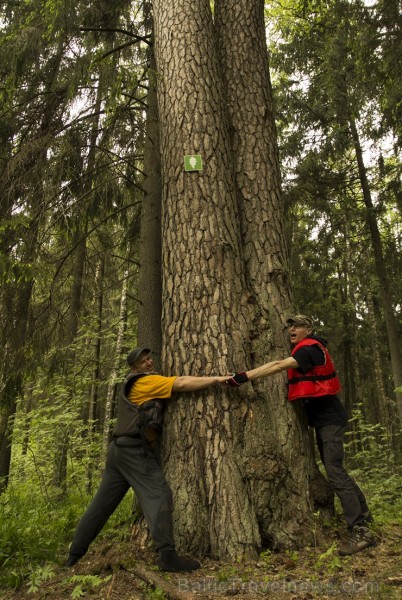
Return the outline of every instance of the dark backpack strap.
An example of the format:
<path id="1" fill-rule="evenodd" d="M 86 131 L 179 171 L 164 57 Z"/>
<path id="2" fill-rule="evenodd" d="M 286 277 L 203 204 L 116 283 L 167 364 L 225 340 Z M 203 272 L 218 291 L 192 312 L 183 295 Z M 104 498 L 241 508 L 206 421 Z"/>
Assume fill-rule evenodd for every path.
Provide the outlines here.
<path id="1" fill-rule="evenodd" d="M 129 402 L 128 397 L 128 395 L 132 387 L 138 379 L 139 379 L 147 375 L 146 373 L 133 373 L 128 375 L 123 385 L 122 394 L 123 398 L 127 401 Z"/>

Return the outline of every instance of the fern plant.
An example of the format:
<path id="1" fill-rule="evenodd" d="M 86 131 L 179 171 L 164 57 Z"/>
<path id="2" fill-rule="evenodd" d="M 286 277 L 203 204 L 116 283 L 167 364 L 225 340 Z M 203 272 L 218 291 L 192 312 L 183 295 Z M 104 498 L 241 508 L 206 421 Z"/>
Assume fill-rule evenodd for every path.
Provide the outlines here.
<path id="1" fill-rule="evenodd" d="M 72 599 L 76 599 L 84 597 L 86 593 L 94 589 L 107 582 L 111 579 L 110 575 L 102 578 L 96 575 L 76 575 L 67 579 L 66 582 L 67 584 L 73 583 L 74 587 L 70 595 Z"/>

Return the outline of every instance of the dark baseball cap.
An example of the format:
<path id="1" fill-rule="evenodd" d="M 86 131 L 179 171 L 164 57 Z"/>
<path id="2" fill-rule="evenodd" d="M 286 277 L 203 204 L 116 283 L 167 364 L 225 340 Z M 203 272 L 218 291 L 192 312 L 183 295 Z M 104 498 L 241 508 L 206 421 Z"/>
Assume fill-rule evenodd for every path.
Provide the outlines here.
<path id="1" fill-rule="evenodd" d="M 128 365 L 131 366 L 136 362 L 142 353 L 147 353 L 147 354 L 151 352 L 152 351 L 148 348 L 137 347 L 132 350 L 128 355 L 126 360 L 127 360 Z"/>
<path id="2" fill-rule="evenodd" d="M 311 318 L 305 315 L 298 314 L 288 318 L 286 321 L 287 324 L 292 324 L 304 326 L 308 327 L 312 329 L 313 329 L 313 322 Z"/>

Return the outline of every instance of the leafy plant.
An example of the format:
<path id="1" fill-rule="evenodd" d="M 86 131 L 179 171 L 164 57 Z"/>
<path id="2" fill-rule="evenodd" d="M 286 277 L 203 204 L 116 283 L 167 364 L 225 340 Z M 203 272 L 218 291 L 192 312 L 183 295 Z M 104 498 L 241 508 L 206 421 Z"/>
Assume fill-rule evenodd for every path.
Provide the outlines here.
<path id="1" fill-rule="evenodd" d="M 168 597 L 166 595 L 162 588 L 157 587 L 155 588 L 145 585 L 145 591 L 147 600 L 167 600 Z"/>
<path id="2" fill-rule="evenodd" d="M 71 598 L 76 599 L 85 596 L 87 592 L 105 583 L 111 579 L 111 575 L 103 578 L 95 575 L 75 575 L 70 578 L 65 582 L 72 583 L 76 584 L 71 594 Z"/>
<path id="3" fill-rule="evenodd" d="M 54 575 L 54 570 L 51 565 L 47 565 L 37 569 L 30 574 L 28 580 L 29 583 L 28 592 L 31 593 L 37 592 L 42 582 L 50 580 Z"/>
<path id="4" fill-rule="evenodd" d="M 267 568 L 271 566 L 273 554 L 271 550 L 267 549 L 262 552 L 261 552 L 259 556 L 265 567 L 267 567 Z"/>
<path id="5" fill-rule="evenodd" d="M 225 565 L 223 568 L 218 571 L 217 576 L 218 581 L 223 582 L 225 582 L 234 577 L 237 577 L 238 573 L 236 567 L 229 565 Z"/>
<path id="6" fill-rule="evenodd" d="M 299 552 L 295 550 L 286 550 L 285 553 L 293 562 L 297 562 L 297 561 L 299 557 Z"/>
<path id="7" fill-rule="evenodd" d="M 343 569 L 345 564 L 345 559 L 344 557 L 341 559 L 338 554 L 338 549 L 336 543 L 334 543 L 323 553 L 320 555 L 315 564 L 316 568 L 320 569 L 324 569 L 330 573 L 334 573 Z"/>
<path id="8" fill-rule="evenodd" d="M 350 475 L 361 484 L 368 499 L 371 511 L 377 524 L 396 522 L 402 522 L 400 515 L 402 514 L 402 474 L 398 468 L 397 463 L 388 433 L 380 424 L 370 424 L 364 417 L 360 404 L 353 412 L 353 419 L 355 423 L 354 429 L 358 432 L 361 442 L 360 448 L 356 451 L 353 445 L 352 433 L 348 434 L 349 440 L 345 445 Z"/>

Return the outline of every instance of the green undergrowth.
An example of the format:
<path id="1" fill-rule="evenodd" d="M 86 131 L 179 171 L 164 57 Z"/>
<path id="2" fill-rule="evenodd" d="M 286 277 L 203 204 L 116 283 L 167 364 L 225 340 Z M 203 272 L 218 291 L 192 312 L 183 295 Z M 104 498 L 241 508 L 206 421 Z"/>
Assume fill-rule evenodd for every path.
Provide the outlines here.
<path id="1" fill-rule="evenodd" d="M 42 583 L 51 578 L 58 567 L 65 560 L 75 527 L 91 498 L 80 496 L 68 496 L 62 500 L 58 499 L 56 493 L 53 499 L 48 494 L 45 499 L 39 490 L 32 489 L 27 485 L 20 485 L 14 489 L 12 485 L 0 499 L 0 588 L 17 588 L 24 583 L 32 592 L 39 588 Z M 394 473 L 392 476 L 370 478 L 359 470 L 355 470 L 353 474 L 366 493 L 375 519 L 374 528 L 380 531 L 382 526 L 402 525 L 402 477 Z M 132 512 L 132 494 L 129 493 L 97 539 L 100 544 L 103 536 L 107 537 L 113 532 L 114 545 L 125 538 L 133 521 Z M 323 548 L 321 554 L 314 553 L 314 568 L 318 570 L 322 569 L 329 574 L 335 574 L 340 566 L 340 560 L 334 544 L 327 549 Z M 218 580 L 222 582 L 229 580 L 236 574 L 235 566 L 224 566 L 217 574 Z M 260 560 L 269 571 L 275 556 L 270 550 L 261 554 Z M 283 555 L 287 564 L 297 565 L 299 561 L 297 552 L 289 551 Z M 94 582 L 85 580 L 76 582 L 76 597 Z"/>
<path id="2" fill-rule="evenodd" d="M 23 584 L 33 591 L 39 588 L 41 583 L 49 579 L 66 558 L 76 524 L 88 505 L 91 496 L 83 492 L 83 486 L 70 486 L 76 493 L 64 494 L 40 478 L 15 476 L 4 493 L 0 497 L 0 589 L 17 588 Z M 360 445 L 357 449 L 350 434 L 346 447 L 348 470 L 365 492 L 375 521 L 373 527 L 380 535 L 382 527 L 396 527 L 399 531 L 402 524 L 402 475 L 391 449 L 378 427 L 365 424 L 359 414 Z M 124 540 L 133 521 L 133 495 L 130 491 L 97 539 L 113 532 L 114 543 Z M 315 552 L 315 569 L 323 569 L 329 573 L 336 573 L 340 566 L 335 546 L 319 549 L 319 558 Z M 222 584 L 234 576 L 234 567 L 228 566 L 219 570 L 218 579 Z M 299 558 L 297 552 L 289 552 L 282 556 L 288 565 L 298 566 Z M 260 561 L 268 570 L 275 556 L 268 550 L 260 556 Z M 98 582 L 90 580 L 76 582 L 76 595 Z M 340 505 L 337 512 L 341 513 Z"/>
<path id="3" fill-rule="evenodd" d="M 27 483 L 14 486 L 10 485 L 0 498 L 0 588 L 17 588 L 24 582 L 31 582 L 34 589 L 37 578 L 45 580 L 49 572 L 65 561 L 75 527 L 90 500 L 90 496 L 72 495 L 60 499 L 59 490 L 48 490 L 45 497 L 40 489 L 34 489 Z M 132 510 L 133 498 L 130 492 L 119 507 L 101 533 L 98 539 L 113 529 L 117 540 L 125 536 L 132 521 Z"/>

